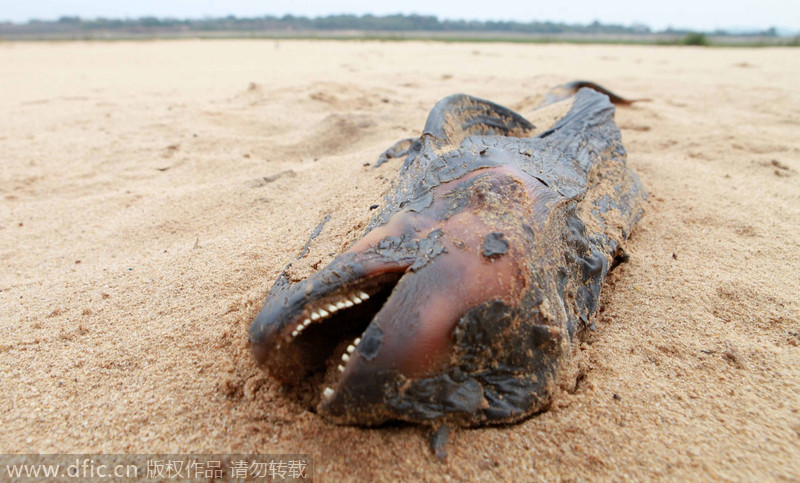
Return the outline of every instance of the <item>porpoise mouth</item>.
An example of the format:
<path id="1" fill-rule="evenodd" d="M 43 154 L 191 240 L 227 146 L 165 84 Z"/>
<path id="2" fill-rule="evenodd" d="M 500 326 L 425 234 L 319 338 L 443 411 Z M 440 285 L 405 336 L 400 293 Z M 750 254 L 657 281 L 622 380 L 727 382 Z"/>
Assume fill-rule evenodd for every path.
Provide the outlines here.
<path id="1" fill-rule="evenodd" d="M 322 271 L 293 286 L 281 297 L 273 297 L 274 303 L 264 307 L 250 330 L 251 347 L 258 362 L 268 369 L 270 375 L 287 385 L 301 403 L 312 410 L 320 401 L 332 396 L 348 366 L 356 357 L 356 350 L 362 342 L 364 333 L 382 309 L 397 284 L 411 264 L 410 260 L 396 260 L 382 264 L 378 257 L 361 254 L 346 254 L 339 257 Z"/>

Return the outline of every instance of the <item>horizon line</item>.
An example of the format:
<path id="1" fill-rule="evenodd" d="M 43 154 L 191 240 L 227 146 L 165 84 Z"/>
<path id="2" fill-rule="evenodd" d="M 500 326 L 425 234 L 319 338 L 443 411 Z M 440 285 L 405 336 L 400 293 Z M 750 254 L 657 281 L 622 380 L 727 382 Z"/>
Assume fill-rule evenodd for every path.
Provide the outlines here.
<path id="1" fill-rule="evenodd" d="M 394 17 L 407 18 L 422 18 L 435 19 L 437 23 L 458 22 L 479 24 L 502 23 L 521 25 L 548 24 L 577 28 L 588 27 L 595 25 L 599 27 L 621 27 L 629 29 L 642 29 L 644 34 L 653 34 L 677 32 L 690 32 L 712 34 L 752 36 L 769 32 L 779 37 L 790 37 L 800 35 L 800 31 L 783 26 L 774 25 L 765 28 L 757 27 L 732 26 L 710 30 L 671 26 L 661 29 L 654 29 L 646 23 L 637 21 L 629 23 L 605 23 L 598 19 L 588 23 L 547 20 L 533 20 L 527 21 L 490 19 L 485 20 L 458 18 L 441 18 L 437 15 L 411 14 L 398 13 L 385 15 L 345 13 L 312 16 L 287 13 L 282 15 L 274 14 L 266 14 L 254 16 L 239 16 L 232 14 L 221 16 L 184 17 L 147 15 L 119 17 L 60 15 L 54 18 L 29 18 L 24 21 L 18 21 L 0 18 L 0 24 L 8 24 L 20 26 L 35 23 L 69 23 L 70 20 L 74 22 L 119 21 L 127 22 L 153 18 L 158 21 L 194 22 L 231 20 L 246 20 L 273 19 L 277 20 L 298 19 L 316 20 L 340 17 L 352 17 L 361 19 L 370 18 L 382 19 Z M 311 30 L 343 30 L 340 28 L 311 28 Z"/>

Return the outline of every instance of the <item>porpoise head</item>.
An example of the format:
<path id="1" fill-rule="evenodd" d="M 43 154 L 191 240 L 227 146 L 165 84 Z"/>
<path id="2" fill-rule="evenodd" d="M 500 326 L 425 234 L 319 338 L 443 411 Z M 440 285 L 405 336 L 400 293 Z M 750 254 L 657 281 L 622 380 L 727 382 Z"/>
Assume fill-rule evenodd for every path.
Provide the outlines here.
<path id="1" fill-rule="evenodd" d="M 540 284 L 545 277 L 535 275 L 536 252 L 547 258 L 548 247 L 539 247 L 536 222 L 554 201 L 551 192 L 509 166 L 478 169 L 431 189 L 430 203 L 422 210 L 402 209 L 374 228 L 330 264 L 306 279 L 271 295 L 249 330 L 254 357 L 277 379 L 290 385 L 318 373 L 316 411 L 337 423 L 375 425 L 391 419 L 433 423 L 451 419 L 463 424 L 475 424 L 490 420 L 506 421 L 514 419 L 546 399 L 546 386 L 551 383 L 553 366 L 563 348 L 562 320 L 541 307 L 546 306 Z"/>

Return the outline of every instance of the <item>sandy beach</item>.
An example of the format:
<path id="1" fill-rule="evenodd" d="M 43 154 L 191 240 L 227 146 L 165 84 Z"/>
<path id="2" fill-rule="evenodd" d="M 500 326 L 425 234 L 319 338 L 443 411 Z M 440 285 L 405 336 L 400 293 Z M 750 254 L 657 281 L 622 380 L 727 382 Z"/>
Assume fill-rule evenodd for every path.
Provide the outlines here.
<path id="1" fill-rule="evenodd" d="M 800 479 L 800 209 L 800 50 L 787 48 L 763 49 L 362 41 L 187 40 L 128 42 L 0 42 L 0 370 L 0 453 L 308 453 L 314 455 L 315 478 L 321 481 L 396 480 L 795 480 Z M 432 105 L 457 91 L 485 98 L 529 115 L 550 87 L 575 79 L 592 79 L 630 98 L 651 98 L 615 113 L 631 166 L 650 194 L 641 220 L 626 247 L 631 259 L 611 274 L 603 290 L 597 329 L 578 338 L 570 367 L 549 411 L 512 426 L 453 430 L 444 462 L 432 455 L 424 426 L 396 425 L 375 429 L 335 426 L 297 405 L 253 362 L 246 332 L 280 270 L 296 257 L 319 222 L 331 216 L 295 272 L 312 274 L 359 237 L 397 175 L 401 160 L 373 168 L 379 154 L 400 139 L 419 135 Z"/>

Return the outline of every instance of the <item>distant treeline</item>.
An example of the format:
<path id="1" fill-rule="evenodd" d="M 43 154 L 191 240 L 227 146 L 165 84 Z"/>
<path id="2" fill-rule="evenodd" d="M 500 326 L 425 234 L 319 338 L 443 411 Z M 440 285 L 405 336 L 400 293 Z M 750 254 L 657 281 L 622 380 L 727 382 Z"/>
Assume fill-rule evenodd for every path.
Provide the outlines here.
<path id="1" fill-rule="evenodd" d="M 361 31 L 399 31 L 452 32 L 495 32 L 529 34 L 585 34 L 626 35 L 651 34 L 686 35 L 691 31 L 671 29 L 655 32 L 645 25 L 637 24 L 629 26 L 613 24 L 603 24 L 597 21 L 587 25 L 535 21 L 531 22 L 495 21 L 440 20 L 434 16 L 408 15 L 397 14 L 384 16 L 362 15 L 334 15 L 312 18 L 288 15 L 281 17 L 269 16 L 245 18 L 230 16 L 219 18 L 193 19 L 181 19 L 146 17 L 134 19 L 83 19 L 79 17 L 63 17 L 54 21 L 32 20 L 24 24 L 0 23 L 0 33 L 15 34 L 73 33 L 98 31 L 153 32 L 271 31 L 271 32 L 356 30 Z M 772 28 L 764 31 L 734 34 L 738 36 L 749 35 L 763 37 L 778 37 L 776 29 Z M 718 30 L 707 34 L 717 36 L 734 35 L 722 30 Z"/>

